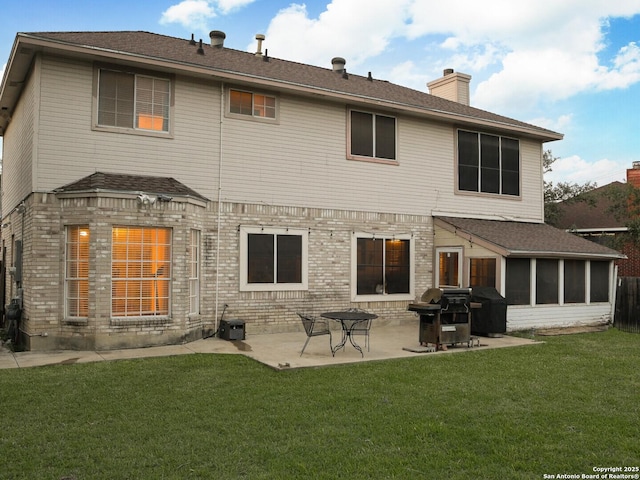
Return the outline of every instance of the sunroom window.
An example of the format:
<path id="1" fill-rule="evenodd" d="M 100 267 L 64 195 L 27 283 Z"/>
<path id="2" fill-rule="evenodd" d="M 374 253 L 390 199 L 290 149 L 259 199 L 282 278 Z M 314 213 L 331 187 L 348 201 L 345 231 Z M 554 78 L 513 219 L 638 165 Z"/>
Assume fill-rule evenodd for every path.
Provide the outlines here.
<path id="1" fill-rule="evenodd" d="M 171 267 L 171 230 L 167 228 L 129 227 L 113 227 L 112 232 L 112 302 L 111 313 L 113 317 L 145 317 L 166 316 L 170 315 Z"/>

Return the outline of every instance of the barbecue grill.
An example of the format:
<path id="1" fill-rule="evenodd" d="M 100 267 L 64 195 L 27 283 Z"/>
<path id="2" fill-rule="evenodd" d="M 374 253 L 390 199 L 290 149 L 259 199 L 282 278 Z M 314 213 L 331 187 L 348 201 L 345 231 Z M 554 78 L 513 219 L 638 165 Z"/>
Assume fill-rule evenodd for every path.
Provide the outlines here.
<path id="1" fill-rule="evenodd" d="M 421 345 L 434 344 L 444 349 L 446 345 L 451 345 L 459 343 L 467 343 L 468 347 L 472 345 L 471 332 L 471 288 L 451 288 L 449 289 L 429 289 L 421 297 L 422 302 L 410 303 L 407 309 L 418 313 L 420 317 L 419 341 Z"/>

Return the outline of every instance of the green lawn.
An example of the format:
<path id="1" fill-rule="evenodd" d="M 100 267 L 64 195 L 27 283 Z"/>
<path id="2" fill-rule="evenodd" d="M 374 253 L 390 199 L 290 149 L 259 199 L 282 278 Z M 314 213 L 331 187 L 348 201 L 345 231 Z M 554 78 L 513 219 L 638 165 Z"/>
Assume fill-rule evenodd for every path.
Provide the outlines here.
<path id="1" fill-rule="evenodd" d="M 418 355 L 414 358 L 278 372 L 239 355 L 192 355 L 0 371 L 0 479 L 283 479 L 300 478 L 389 479 L 543 479 L 545 474 L 593 474 L 593 467 L 640 466 L 640 335 L 613 331 L 543 338 L 545 344 L 447 355 Z"/>

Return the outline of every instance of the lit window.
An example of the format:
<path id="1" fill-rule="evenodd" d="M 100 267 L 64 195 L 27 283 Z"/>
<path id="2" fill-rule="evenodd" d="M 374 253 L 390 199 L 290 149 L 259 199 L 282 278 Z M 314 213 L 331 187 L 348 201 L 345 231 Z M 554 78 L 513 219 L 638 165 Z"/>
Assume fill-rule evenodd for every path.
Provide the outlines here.
<path id="1" fill-rule="evenodd" d="M 86 318 L 88 314 L 89 272 L 89 230 L 88 226 L 70 226 L 66 228 L 66 237 L 65 260 L 66 265 L 65 273 L 66 318 Z"/>
<path id="2" fill-rule="evenodd" d="M 112 317 L 166 316 L 170 315 L 171 259 L 171 230 L 166 228 L 120 227 L 114 227 L 112 231 Z"/>
<path id="3" fill-rule="evenodd" d="M 98 117 L 97 122 L 99 126 L 130 128 L 141 130 L 169 132 L 170 88 L 170 80 L 124 72 L 104 70 L 99 70 L 98 101 Z"/>
<path id="4" fill-rule="evenodd" d="M 350 155 L 357 157 L 366 157 L 387 160 L 395 160 L 396 156 L 396 119 L 392 117 L 357 111 L 350 111 Z"/>
<path id="5" fill-rule="evenodd" d="M 241 231 L 241 290 L 307 290 L 307 262 L 308 232 L 304 230 L 244 227 Z"/>
<path id="6" fill-rule="evenodd" d="M 496 287 L 496 258 L 470 258 L 470 279 L 469 286 L 474 287 L 479 286 Z"/>
<path id="7" fill-rule="evenodd" d="M 193 314 L 199 313 L 199 302 L 200 280 L 200 231 L 196 230 L 191 230 L 190 239 L 190 256 L 189 291 L 189 312 Z"/>
<path id="8" fill-rule="evenodd" d="M 355 259 L 355 292 L 357 296 L 370 295 L 409 295 L 411 291 L 412 272 L 411 257 L 411 240 L 403 235 L 402 238 L 376 238 L 371 236 L 357 235 L 355 239 L 356 254 Z"/>
<path id="9" fill-rule="evenodd" d="M 268 96 L 244 91 L 234 90 L 230 90 L 230 101 L 229 112 L 231 113 L 269 119 L 276 119 L 276 98 L 272 96 Z"/>

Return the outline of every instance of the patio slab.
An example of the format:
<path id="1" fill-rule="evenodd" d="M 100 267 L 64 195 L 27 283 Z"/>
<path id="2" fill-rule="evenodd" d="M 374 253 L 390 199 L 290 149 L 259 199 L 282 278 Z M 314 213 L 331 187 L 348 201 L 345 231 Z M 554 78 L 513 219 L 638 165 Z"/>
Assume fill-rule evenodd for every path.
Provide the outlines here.
<path id="1" fill-rule="evenodd" d="M 300 351 L 306 339 L 304 332 L 269 334 L 252 334 L 248 330 L 245 340 L 228 341 L 217 338 L 208 338 L 195 341 L 188 344 L 131 349 L 98 351 L 12 352 L 4 346 L 0 346 L 0 369 L 9 368 L 23 368 L 47 365 L 82 363 L 113 360 L 156 357 L 199 353 L 206 354 L 241 354 L 276 369 L 283 370 L 295 368 L 314 367 L 409 357 L 443 355 L 487 349 L 510 347 L 536 344 L 540 342 L 529 339 L 505 335 L 498 338 L 478 337 L 480 345 L 472 347 L 462 346 L 449 347 L 447 351 L 432 352 L 420 347 L 418 340 L 418 321 L 397 326 L 385 325 L 374 325 L 371 330 L 370 339 L 370 352 L 363 348 L 364 358 L 348 341 L 345 347 L 332 356 L 329 347 L 329 338 L 325 336 L 311 338 L 304 354 L 300 357 Z M 333 345 L 338 344 L 342 335 L 338 329 L 333 334 Z M 357 336 L 357 341 L 362 347 L 365 339 Z"/>

